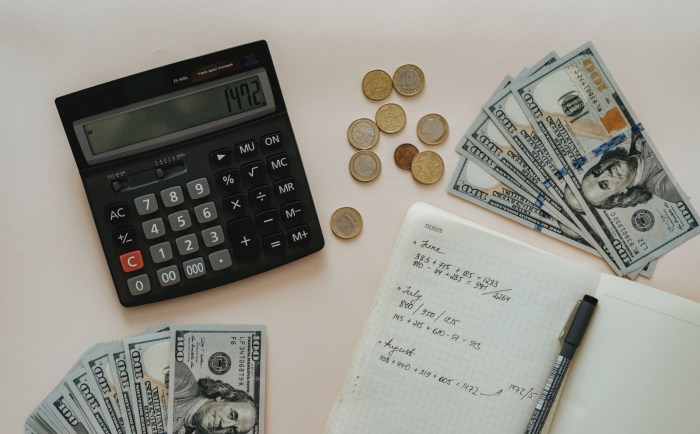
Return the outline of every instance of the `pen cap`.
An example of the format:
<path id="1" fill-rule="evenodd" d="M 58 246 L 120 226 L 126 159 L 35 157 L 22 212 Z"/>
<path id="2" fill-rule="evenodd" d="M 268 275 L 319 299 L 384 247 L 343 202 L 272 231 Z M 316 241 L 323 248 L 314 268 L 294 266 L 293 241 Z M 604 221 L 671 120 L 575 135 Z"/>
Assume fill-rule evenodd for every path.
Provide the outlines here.
<path id="1" fill-rule="evenodd" d="M 588 325 L 592 316 L 598 301 L 597 299 L 591 296 L 585 295 L 573 320 L 570 329 L 566 336 L 565 341 L 566 342 L 577 347 L 579 346 Z"/>

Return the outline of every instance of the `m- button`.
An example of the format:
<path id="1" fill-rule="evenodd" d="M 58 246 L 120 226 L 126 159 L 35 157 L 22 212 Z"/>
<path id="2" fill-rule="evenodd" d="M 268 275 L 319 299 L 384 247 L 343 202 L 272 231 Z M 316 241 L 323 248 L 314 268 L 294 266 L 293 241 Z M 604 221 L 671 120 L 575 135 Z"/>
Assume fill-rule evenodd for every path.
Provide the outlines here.
<path id="1" fill-rule="evenodd" d="M 284 205 L 280 207 L 280 212 L 285 222 L 289 224 L 297 224 L 303 222 L 304 210 L 303 205 L 301 201 L 295 201 Z"/>

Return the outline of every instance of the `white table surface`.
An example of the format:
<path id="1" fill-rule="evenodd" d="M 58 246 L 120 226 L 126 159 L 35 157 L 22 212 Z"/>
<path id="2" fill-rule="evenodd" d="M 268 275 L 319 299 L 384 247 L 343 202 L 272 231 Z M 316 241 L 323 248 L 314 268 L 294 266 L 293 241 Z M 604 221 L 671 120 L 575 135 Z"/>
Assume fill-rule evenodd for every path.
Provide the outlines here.
<path id="1" fill-rule="evenodd" d="M 0 1 L 0 303 L 0 426 L 3 432 L 21 432 L 23 421 L 63 376 L 83 350 L 94 342 L 121 339 L 168 318 L 176 322 L 264 323 L 268 325 L 266 425 L 268 433 L 321 433 L 408 207 L 418 201 L 427 202 L 555 254 L 606 273 L 612 273 L 604 261 L 445 193 L 459 157 L 453 147 L 506 73 L 514 75 L 555 48 L 561 56 L 592 39 L 682 187 L 700 205 L 700 146 L 696 124 L 700 114 L 700 46 L 699 3 L 688 1 L 454 1 L 349 2 L 177 1 L 5 1 Z M 125 309 L 117 300 L 77 170 L 54 104 L 56 97 L 131 74 L 260 39 L 268 40 L 323 228 L 327 246 L 322 251 L 294 263 L 238 283 L 154 305 Z M 347 172 L 353 150 L 346 140 L 347 127 L 355 118 L 372 117 L 384 102 L 397 102 L 407 111 L 407 126 L 395 135 L 383 134 L 374 150 L 384 163 L 381 175 L 372 183 L 358 183 Z M 451 132 L 447 142 L 432 148 L 445 160 L 446 173 L 438 183 L 425 187 L 392 163 L 394 147 L 407 141 L 428 150 L 415 136 L 416 121 L 431 111 L 447 118 Z M 697 282 L 700 236 L 661 257 L 652 279 L 640 277 L 636 281 L 700 302 L 700 286 Z M 379 103 L 365 98 L 360 86 L 363 75 L 374 68 L 392 72 L 405 63 L 419 64 L 426 76 L 425 89 L 416 97 L 402 97 L 395 92 Z M 364 230 L 353 240 L 340 240 L 333 235 L 328 224 L 331 214 L 341 206 L 353 206 L 363 214 Z"/>

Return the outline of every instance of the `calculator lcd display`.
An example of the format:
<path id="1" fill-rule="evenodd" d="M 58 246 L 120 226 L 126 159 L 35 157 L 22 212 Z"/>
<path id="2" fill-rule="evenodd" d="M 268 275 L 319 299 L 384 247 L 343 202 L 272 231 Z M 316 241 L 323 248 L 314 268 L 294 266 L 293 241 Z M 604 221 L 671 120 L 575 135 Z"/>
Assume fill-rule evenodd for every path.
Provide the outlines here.
<path id="1" fill-rule="evenodd" d="M 254 75 L 241 80 L 182 96 L 173 98 L 166 101 L 91 122 L 82 125 L 86 137 L 93 155 L 97 155 L 195 127 L 238 115 L 245 112 L 265 107 L 267 103 L 264 90 L 258 75 Z"/>

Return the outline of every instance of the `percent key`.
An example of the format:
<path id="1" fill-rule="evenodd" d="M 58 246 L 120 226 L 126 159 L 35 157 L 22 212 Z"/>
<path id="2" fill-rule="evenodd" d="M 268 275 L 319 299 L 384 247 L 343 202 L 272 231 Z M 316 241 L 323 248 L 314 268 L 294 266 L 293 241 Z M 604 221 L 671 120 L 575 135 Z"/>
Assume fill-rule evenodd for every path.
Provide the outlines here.
<path id="1" fill-rule="evenodd" d="M 230 169 L 225 171 L 217 173 L 216 176 L 216 182 L 218 186 L 221 190 L 228 191 L 233 191 L 237 190 L 239 181 L 238 174 L 236 169 Z"/>

